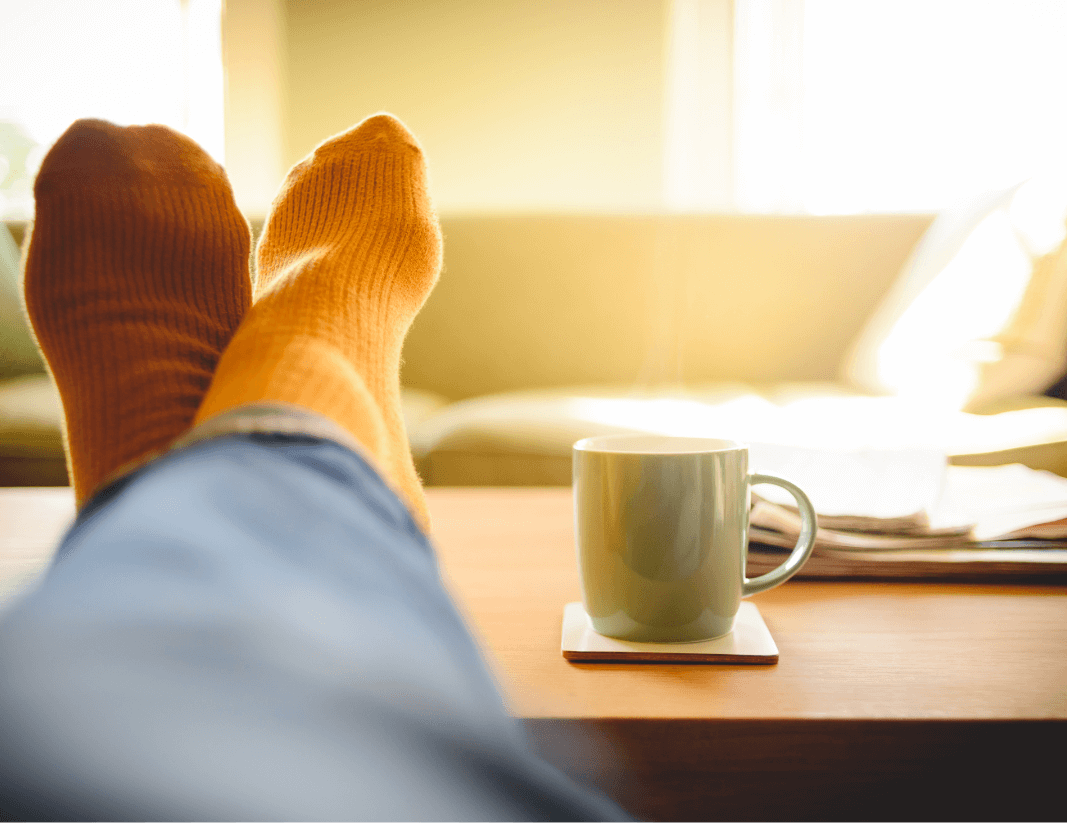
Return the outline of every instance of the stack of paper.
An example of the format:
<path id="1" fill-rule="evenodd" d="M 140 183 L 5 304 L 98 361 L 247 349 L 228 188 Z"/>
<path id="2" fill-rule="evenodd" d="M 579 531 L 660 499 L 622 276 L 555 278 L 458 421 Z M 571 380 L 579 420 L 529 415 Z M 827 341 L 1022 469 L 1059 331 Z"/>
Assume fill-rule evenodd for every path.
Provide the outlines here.
<path id="1" fill-rule="evenodd" d="M 1068 483 L 1063 477 L 1017 465 L 990 467 L 947 466 L 944 455 L 927 451 L 828 451 L 757 445 L 750 446 L 752 470 L 789 478 L 807 492 L 818 514 L 816 551 L 801 573 L 813 576 L 871 576 L 1028 577 L 1064 574 L 1068 560 Z M 802 522 L 791 496 L 775 486 L 761 485 L 754 491 L 750 522 L 749 577 L 781 563 L 783 550 L 795 546 Z"/>

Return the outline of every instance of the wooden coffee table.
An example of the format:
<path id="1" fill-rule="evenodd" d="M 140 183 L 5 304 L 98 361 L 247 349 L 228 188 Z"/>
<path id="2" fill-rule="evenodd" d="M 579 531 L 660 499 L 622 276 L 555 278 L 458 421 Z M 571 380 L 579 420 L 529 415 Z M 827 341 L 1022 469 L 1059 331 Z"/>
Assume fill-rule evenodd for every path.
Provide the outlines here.
<path id="1" fill-rule="evenodd" d="M 1066 700 L 1066 603 L 1064 586 L 793 581 L 754 598 L 780 649 L 776 666 L 569 663 L 560 656 L 561 613 L 566 602 L 580 599 L 568 489 L 430 489 L 428 494 L 444 576 L 494 667 L 513 711 L 528 722 L 532 737 L 546 757 L 579 779 L 600 786 L 636 816 L 654 819 L 1063 819 Z M 0 490 L 0 582 L 27 575 L 45 562 L 72 510 L 68 489 Z"/>

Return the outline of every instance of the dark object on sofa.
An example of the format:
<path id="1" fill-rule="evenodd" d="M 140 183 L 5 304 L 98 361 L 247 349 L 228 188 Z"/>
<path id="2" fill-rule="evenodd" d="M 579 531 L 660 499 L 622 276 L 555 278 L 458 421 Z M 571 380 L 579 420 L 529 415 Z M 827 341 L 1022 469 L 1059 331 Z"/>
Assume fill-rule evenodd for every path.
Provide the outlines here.
<path id="1" fill-rule="evenodd" d="M 1062 375 L 1058 381 L 1048 388 L 1044 394 L 1045 396 L 1064 400 L 1066 399 L 1066 378 L 1068 375 Z"/>

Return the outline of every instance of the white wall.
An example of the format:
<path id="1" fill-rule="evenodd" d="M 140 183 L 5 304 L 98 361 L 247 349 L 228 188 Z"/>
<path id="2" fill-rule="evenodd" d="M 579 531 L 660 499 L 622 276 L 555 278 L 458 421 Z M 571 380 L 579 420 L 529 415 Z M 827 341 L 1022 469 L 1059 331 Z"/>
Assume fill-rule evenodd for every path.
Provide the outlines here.
<path id="1" fill-rule="evenodd" d="M 379 110 L 391 111 L 405 121 L 422 142 L 429 159 L 435 200 L 440 211 L 513 211 L 536 210 L 643 211 L 659 209 L 663 204 L 666 56 L 670 0 L 424 0 L 402 3 L 391 0 L 271 0 L 227 0 L 227 37 L 230 138 L 226 160 L 236 187 L 254 215 L 266 207 L 263 191 L 273 190 L 281 176 L 272 158 L 282 151 L 286 168 L 304 156 L 320 141 Z M 269 135 L 281 117 L 283 124 L 278 140 Z M 277 5 L 285 12 L 281 21 L 269 10 Z"/>
<path id="2" fill-rule="evenodd" d="M 290 164 L 286 148 L 286 43 L 285 10 L 283 0 L 226 0 L 223 18 L 223 58 L 225 70 L 225 93 L 226 169 L 240 206 L 245 213 L 254 217 L 264 217 L 277 188 Z"/>

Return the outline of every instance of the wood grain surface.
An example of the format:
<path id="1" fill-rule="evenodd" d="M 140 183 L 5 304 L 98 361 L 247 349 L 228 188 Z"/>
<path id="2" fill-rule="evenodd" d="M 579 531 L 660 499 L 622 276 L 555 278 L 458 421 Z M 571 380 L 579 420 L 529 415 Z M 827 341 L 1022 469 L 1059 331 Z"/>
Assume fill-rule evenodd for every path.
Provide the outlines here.
<path id="1" fill-rule="evenodd" d="M 639 663 L 570 664 L 558 655 L 562 604 L 580 598 L 569 489 L 430 489 L 428 494 L 444 576 L 491 657 L 514 711 L 524 718 L 541 753 L 562 770 L 612 796 L 636 817 L 652 820 L 1064 820 L 1063 776 L 1066 698 L 1066 606 L 1064 586 L 792 581 L 754 598 L 780 650 L 779 664 L 765 667 Z"/>
<path id="2" fill-rule="evenodd" d="M 447 582 L 501 671 L 515 712 L 526 717 L 582 718 L 903 719 L 1065 719 L 1066 707 L 1066 604 L 1063 586 L 789 581 L 754 598 L 781 652 L 778 664 L 772 667 L 716 666 L 652 666 L 635 663 L 586 665 L 567 662 L 558 654 L 563 604 L 581 598 L 573 538 L 570 491 L 565 488 L 537 489 L 429 489 L 436 542 Z"/>

